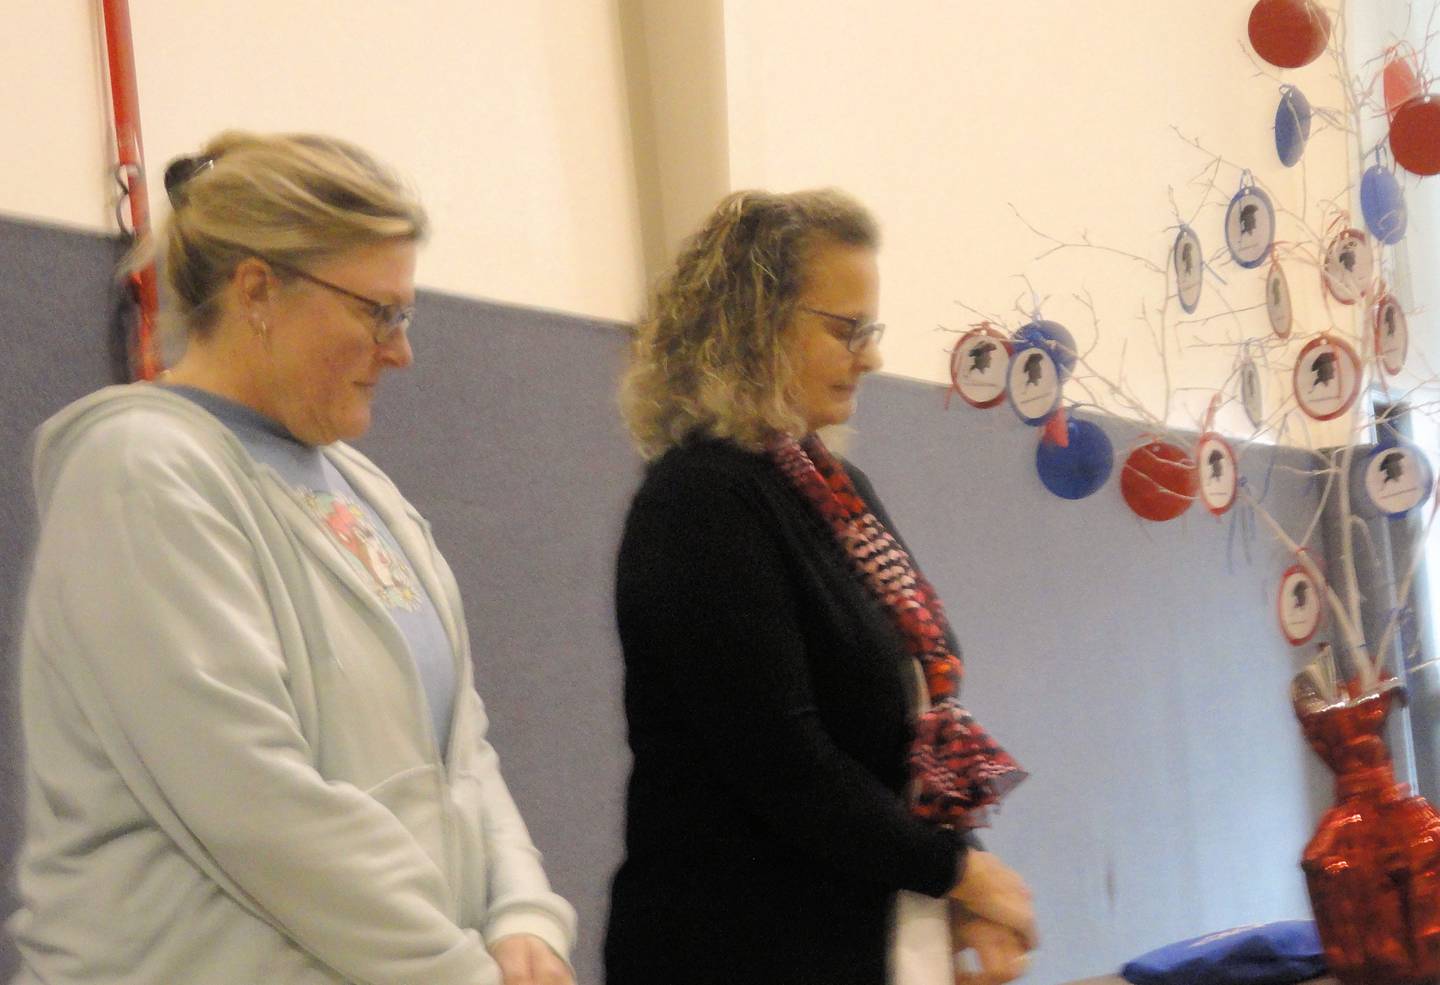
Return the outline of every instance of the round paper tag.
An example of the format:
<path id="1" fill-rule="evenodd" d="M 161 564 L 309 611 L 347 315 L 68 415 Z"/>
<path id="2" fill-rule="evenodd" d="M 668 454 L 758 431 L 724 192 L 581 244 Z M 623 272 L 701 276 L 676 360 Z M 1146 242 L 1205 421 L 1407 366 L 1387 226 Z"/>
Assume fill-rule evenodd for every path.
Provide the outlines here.
<path id="1" fill-rule="evenodd" d="M 1209 432 L 1201 436 L 1196 448 L 1195 459 L 1200 472 L 1199 495 L 1206 508 L 1217 517 L 1230 509 L 1234 502 L 1238 489 L 1238 466 L 1234 451 L 1220 434 Z"/>
<path id="2" fill-rule="evenodd" d="M 1193 313 L 1198 305 L 1202 287 L 1204 266 L 1199 237 L 1187 224 L 1181 227 L 1172 247 L 1172 262 L 1175 273 L 1178 300 L 1181 307 L 1186 313 Z"/>
<path id="3" fill-rule="evenodd" d="M 1403 369 L 1408 352 L 1408 321 L 1404 311 L 1398 300 L 1391 294 L 1386 293 L 1380 297 L 1376 304 L 1372 328 L 1377 359 L 1383 371 L 1390 376 L 1395 376 Z"/>
<path id="4" fill-rule="evenodd" d="M 1297 563 L 1288 568 L 1283 575 L 1277 599 L 1278 615 L 1283 634 L 1292 645 L 1302 645 L 1308 642 L 1318 630 L 1323 612 L 1322 600 L 1319 587 L 1303 565 Z"/>
<path id="5" fill-rule="evenodd" d="M 1012 347 L 1007 337 L 997 330 L 987 325 L 967 331 L 957 342 L 951 353 L 950 368 L 953 387 L 969 405 L 983 409 L 994 407 L 1005 399 L 1007 371 Z"/>
<path id="6" fill-rule="evenodd" d="M 1299 161 L 1303 153 L 1311 131 L 1312 110 L 1308 100 L 1301 91 L 1293 86 L 1281 86 L 1281 98 L 1275 115 L 1275 140 L 1278 158 L 1285 167 L 1292 167 Z"/>
<path id="7" fill-rule="evenodd" d="M 1235 262 L 1244 268 L 1254 268 L 1264 261 L 1269 254 L 1274 236 L 1275 221 L 1274 210 L 1268 195 L 1256 186 L 1246 186 L 1237 193 L 1231 201 L 1226 213 L 1225 226 L 1226 243 Z"/>
<path id="8" fill-rule="evenodd" d="M 1333 297 L 1342 304 L 1353 304 L 1367 296 L 1371 289 L 1375 270 L 1373 250 L 1366 234 L 1359 230 L 1351 228 L 1343 231 L 1332 240 L 1326 251 L 1322 266 L 1322 280 Z"/>
<path id="9" fill-rule="evenodd" d="M 1242 407 L 1252 426 L 1259 428 L 1264 420 L 1264 412 L 1263 389 L 1259 370 L 1253 359 L 1247 357 L 1242 363 L 1239 369 L 1240 396 Z"/>
<path id="10" fill-rule="evenodd" d="M 1064 326 L 1054 321 L 1037 319 L 1017 329 L 1013 336 L 1015 351 L 1026 345 L 1039 346 L 1047 352 L 1054 362 L 1062 382 L 1069 376 L 1077 360 L 1078 352 L 1074 338 Z"/>
<path id="11" fill-rule="evenodd" d="M 1330 420 L 1339 416 L 1349 409 L 1358 395 L 1361 376 L 1359 360 L 1354 350 L 1347 342 L 1333 336 L 1322 336 L 1311 341 L 1301 350 L 1293 371 L 1293 384 L 1297 400 L 1302 411 L 1316 420 Z"/>
<path id="12" fill-rule="evenodd" d="M 1402 188 L 1392 172 L 1378 164 L 1366 170 L 1362 177 L 1360 193 L 1362 212 L 1367 228 L 1379 241 L 1388 245 L 1394 245 L 1404 237 L 1408 222 L 1408 215 Z"/>
<path id="13" fill-rule="evenodd" d="M 1056 364 L 1046 349 L 1038 345 L 1016 346 L 1007 371 L 1007 392 L 1012 406 L 1022 421 L 1031 426 L 1039 426 L 1059 405 L 1061 394 L 1061 384 Z"/>
<path id="14" fill-rule="evenodd" d="M 1279 263 L 1272 263 L 1267 276 L 1266 285 L 1266 303 L 1267 315 L 1273 332 L 1280 339 L 1289 338 L 1293 325 L 1293 307 L 1287 279 Z"/>
<path id="15" fill-rule="evenodd" d="M 1428 499 L 1433 482 L 1433 473 L 1423 453 L 1407 442 L 1381 445 L 1367 456 L 1364 463 L 1363 479 L 1365 492 L 1376 510 L 1392 519 L 1401 518 Z"/>

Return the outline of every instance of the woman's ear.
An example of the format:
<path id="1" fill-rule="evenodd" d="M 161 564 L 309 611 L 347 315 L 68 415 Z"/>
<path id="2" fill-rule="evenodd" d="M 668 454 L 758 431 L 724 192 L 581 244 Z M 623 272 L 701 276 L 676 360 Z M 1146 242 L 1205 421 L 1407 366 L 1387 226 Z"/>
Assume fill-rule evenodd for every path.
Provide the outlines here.
<path id="1" fill-rule="evenodd" d="M 264 319 L 275 296 L 276 284 L 274 274 L 268 263 L 256 257 L 249 257 L 238 263 L 231 277 L 231 285 L 241 309 L 250 320 Z"/>

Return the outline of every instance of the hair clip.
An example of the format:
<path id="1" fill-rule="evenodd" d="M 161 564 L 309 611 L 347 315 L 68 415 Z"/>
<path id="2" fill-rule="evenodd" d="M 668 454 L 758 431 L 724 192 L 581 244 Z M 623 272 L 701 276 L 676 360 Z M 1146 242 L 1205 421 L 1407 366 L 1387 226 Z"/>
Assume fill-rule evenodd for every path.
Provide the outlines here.
<path id="1" fill-rule="evenodd" d="M 196 175 L 214 166 L 214 157 L 198 155 L 196 156 L 183 156 L 175 159 L 167 167 L 164 174 L 164 185 L 172 207 L 179 208 L 184 200 L 183 189 Z"/>

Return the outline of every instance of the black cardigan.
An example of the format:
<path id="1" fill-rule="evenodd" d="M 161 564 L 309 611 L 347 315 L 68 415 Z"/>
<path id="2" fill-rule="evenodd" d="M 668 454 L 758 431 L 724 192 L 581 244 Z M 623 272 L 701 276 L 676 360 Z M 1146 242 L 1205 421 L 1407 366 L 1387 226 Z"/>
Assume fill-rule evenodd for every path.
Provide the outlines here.
<path id="1" fill-rule="evenodd" d="M 628 788 L 625 859 L 614 877 L 604 957 L 609 985 L 883 985 L 894 895 L 903 888 L 939 897 L 954 883 L 962 841 L 913 818 L 902 800 L 917 678 L 899 633 L 856 575 L 817 511 L 792 488 L 768 459 L 725 442 L 703 441 L 673 449 L 650 467 L 629 512 L 617 565 L 617 618 L 625 665 L 625 702 L 633 766 Z M 865 475 L 847 465 L 858 491 L 893 531 Z"/>

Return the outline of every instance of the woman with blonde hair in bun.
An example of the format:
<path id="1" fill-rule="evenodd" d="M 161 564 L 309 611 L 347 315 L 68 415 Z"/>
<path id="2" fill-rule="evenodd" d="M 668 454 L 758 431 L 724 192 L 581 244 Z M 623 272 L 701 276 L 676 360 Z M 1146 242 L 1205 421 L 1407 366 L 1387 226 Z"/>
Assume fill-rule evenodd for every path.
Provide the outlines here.
<path id="1" fill-rule="evenodd" d="M 382 471 L 345 443 L 368 430 L 377 385 L 411 361 L 415 252 L 428 223 L 414 196 L 368 154 L 344 141 L 312 135 L 268 136 L 228 132 L 166 171 L 173 211 L 159 243 L 171 311 L 187 334 L 186 352 L 160 383 L 108 387 L 60 411 L 36 435 L 35 480 L 41 524 L 21 638 L 21 697 L 27 755 L 27 833 L 18 872 L 22 905 L 10 925 L 20 951 L 22 984 L 313 985 L 569 985 L 574 910 L 552 891 L 486 738 L 487 716 L 473 688 L 470 645 L 457 585 L 425 522 Z"/>

